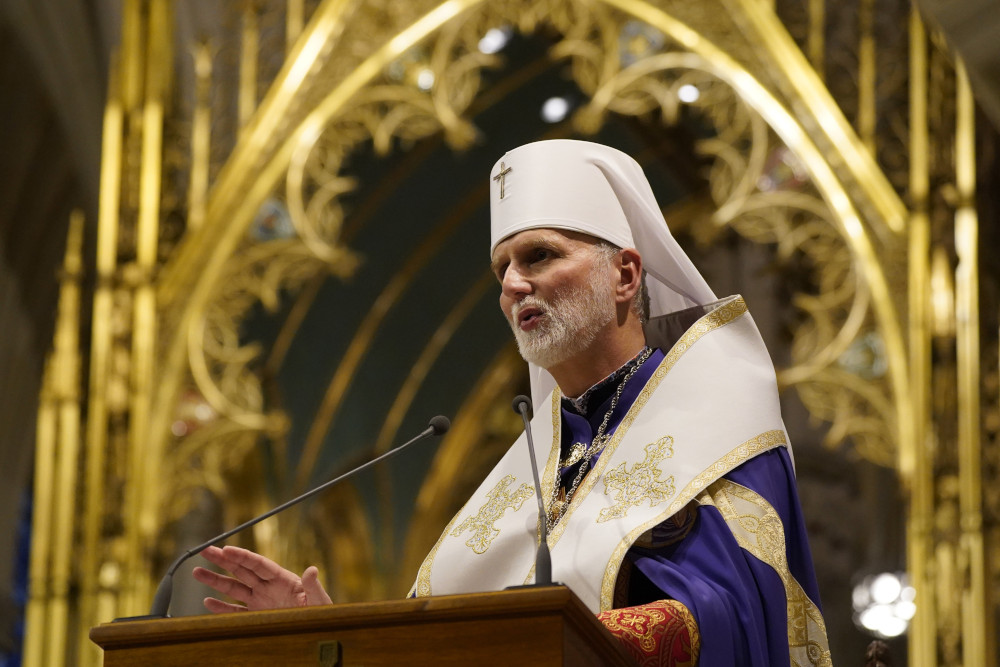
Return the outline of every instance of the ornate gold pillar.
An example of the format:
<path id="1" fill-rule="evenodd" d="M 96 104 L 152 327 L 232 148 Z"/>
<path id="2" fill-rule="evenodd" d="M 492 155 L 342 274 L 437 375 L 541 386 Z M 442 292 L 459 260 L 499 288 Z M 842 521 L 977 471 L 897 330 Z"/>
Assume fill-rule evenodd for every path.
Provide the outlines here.
<path id="1" fill-rule="evenodd" d="M 160 463 L 155 453 L 147 450 L 152 395 L 156 370 L 158 318 L 155 291 L 155 275 L 159 262 L 158 256 L 163 152 L 163 128 L 172 68 L 172 15 L 169 0 L 148 0 L 144 5 L 145 37 L 143 100 L 134 118 L 139 136 L 138 193 L 135 211 L 134 255 L 123 276 L 132 294 L 132 313 L 128 472 L 124 480 L 125 539 L 127 556 L 124 564 L 121 603 L 124 614 L 137 614 L 147 605 L 152 593 L 151 575 L 145 553 L 156 539 L 160 528 L 157 515 Z"/>
<path id="2" fill-rule="evenodd" d="M 988 656 L 988 634 L 993 632 L 993 607 L 988 597 L 983 527 L 983 459 L 981 405 L 980 294 L 979 243 L 978 214 L 976 208 L 976 111 L 970 83 L 960 59 L 956 66 L 955 183 L 957 194 L 954 228 L 957 262 L 955 278 L 957 377 L 959 506 L 961 515 L 961 532 L 959 545 L 964 572 L 962 599 L 962 634 L 964 666 L 995 664 L 995 656 Z"/>
<path id="3" fill-rule="evenodd" d="M 38 446 L 36 452 L 34 486 L 35 508 L 33 519 L 25 652 L 24 664 L 62 664 L 74 639 L 71 635 L 71 616 L 74 604 L 71 591 L 75 580 L 73 539 L 79 511 L 77 506 L 78 466 L 80 443 L 80 365 L 79 334 L 84 217 L 81 211 L 75 211 L 71 217 L 61 279 L 54 349 L 47 362 L 38 417 Z"/>
<path id="4" fill-rule="evenodd" d="M 117 316 L 115 301 L 115 278 L 118 267 L 118 240 L 119 206 L 122 185 L 124 112 L 119 58 L 112 61 L 108 98 L 104 118 L 100 192 L 92 320 L 84 468 L 82 554 L 80 598 L 79 651 L 81 665 L 100 665 L 100 650 L 90 642 L 87 633 L 97 619 L 114 617 L 117 609 L 116 596 L 111 590 L 116 588 L 118 571 L 115 565 L 107 562 L 107 545 L 105 541 L 103 516 L 110 502 L 106 467 L 113 458 L 114 427 L 109 423 L 109 416 L 121 412 L 121 401 L 109 400 L 109 390 L 114 384 L 114 321 Z"/>
<path id="5" fill-rule="evenodd" d="M 982 344 L 978 213 L 976 209 L 976 111 L 971 89 L 962 64 L 948 52 L 940 36 L 928 33 L 914 10 L 910 26 L 910 171 L 909 338 L 916 439 L 915 451 L 900 455 L 899 470 L 908 497 L 907 564 L 918 610 L 909 633 L 910 663 L 917 666 L 971 667 L 995 663 L 994 621 L 998 599 L 990 588 L 984 517 L 985 447 L 982 405 L 987 395 Z"/>
<path id="6" fill-rule="evenodd" d="M 930 401 L 931 334 L 930 325 L 930 262 L 929 177 L 927 160 L 917 158 L 928 154 L 927 95 L 927 45 L 923 24 L 915 8 L 910 15 L 910 159 L 909 184 L 911 196 L 908 259 L 908 327 L 909 363 L 912 375 L 914 436 L 912 447 L 899 446 L 897 463 L 903 490 L 908 496 L 907 531 L 907 567 L 911 585 L 915 587 L 918 612 L 911 625 L 909 645 L 911 663 L 916 667 L 935 665 L 935 618 L 932 580 L 929 572 L 933 516 L 932 451 Z"/>

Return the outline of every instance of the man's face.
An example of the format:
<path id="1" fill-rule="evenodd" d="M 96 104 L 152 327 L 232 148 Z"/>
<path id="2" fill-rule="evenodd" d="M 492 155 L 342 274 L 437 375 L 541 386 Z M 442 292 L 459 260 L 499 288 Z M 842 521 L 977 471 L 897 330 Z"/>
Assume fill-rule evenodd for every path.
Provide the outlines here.
<path id="1" fill-rule="evenodd" d="M 501 308 L 513 332 L 522 356 L 528 361 L 545 368 L 550 368 L 588 348 L 603 328 L 613 321 L 616 315 L 611 265 L 607 256 L 593 238 L 582 234 L 549 229 L 538 229 L 521 232 L 501 242 L 494 251 L 491 266 L 502 288 L 500 299 Z"/>

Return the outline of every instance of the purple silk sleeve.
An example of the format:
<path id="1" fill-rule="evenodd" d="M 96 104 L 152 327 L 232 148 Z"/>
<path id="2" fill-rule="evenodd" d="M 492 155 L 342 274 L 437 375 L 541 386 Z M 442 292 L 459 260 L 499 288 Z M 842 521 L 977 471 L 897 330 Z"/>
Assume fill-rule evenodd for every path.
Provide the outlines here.
<path id="1" fill-rule="evenodd" d="M 634 567 L 629 583 L 629 605 L 642 604 L 655 599 L 672 598 L 684 603 L 696 618 L 702 640 L 699 664 L 703 666 L 736 666 L 771 667 L 789 665 L 788 625 L 785 588 L 778 573 L 741 548 L 717 509 L 710 506 L 698 507 L 694 526 L 682 540 L 669 546 L 653 549 L 633 547 L 626 556 Z M 812 601 L 819 607 L 818 591 L 788 452 L 784 447 L 760 455 L 738 467 L 725 476 L 729 480 L 751 489 L 765 498 L 779 514 L 784 528 L 787 557 L 790 571 Z"/>

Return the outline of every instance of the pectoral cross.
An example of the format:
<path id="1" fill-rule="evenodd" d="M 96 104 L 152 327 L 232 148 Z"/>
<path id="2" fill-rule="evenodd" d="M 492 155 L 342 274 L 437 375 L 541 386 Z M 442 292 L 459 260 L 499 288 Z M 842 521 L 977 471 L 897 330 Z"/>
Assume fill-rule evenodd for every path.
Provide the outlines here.
<path id="1" fill-rule="evenodd" d="M 505 195 L 505 178 L 508 173 L 512 171 L 512 167 L 505 167 L 505 165 L 502 161 L 500 164 L 500 172 L 492 178 L 500 183 L 500 199 L 502 200 Z"/>

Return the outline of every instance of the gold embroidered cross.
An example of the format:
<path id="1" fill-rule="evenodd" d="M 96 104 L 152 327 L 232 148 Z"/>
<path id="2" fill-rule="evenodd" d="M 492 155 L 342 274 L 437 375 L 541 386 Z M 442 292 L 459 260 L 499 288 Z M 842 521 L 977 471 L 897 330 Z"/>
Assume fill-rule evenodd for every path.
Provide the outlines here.
<path id="1" fill-rule="evenodd" d="M 497 175 L 493 177 L 493 180 L 498 181 L 500 186 L 500 199 L 502 200 L 505 196 L 505 176 L 512 171 L 512 167 L 505 167 L 505 165 L 502 161 L 500 164 L 500 171 Z"/>
<path id="2" fill-rule="evenodd" d="M 466 530 L 471 530 L 473 534 L 465 543 L 477 554 L 485 553 L 494 539 L 500 534 L 500 530 L 494 527 L 494 523 L 500 519 L 507 509 L 512 508 L 519 511 L 525 500 L 534 496 L 534 489 L 525 482 L 512 494 L 506 490 L 515 480 L 514 475 L 506 475 L 487 495 L 487 501 L 479 510 L 477 514 L 468 516 L 463 522 L 452 530 L 451 535 L 458 538 Z"/>
<path id="3" fill-rule="evenodd" d="M 646 454 L 643 461 L 635 464 L 628 473 L 624 462 L 604 475 L 605 495 L 610 495 L 610 490 L 615 490 L 614 505 L 609 508 L 602 509 L 597 519 L 598 523 L 626 516 L 628 510 L 648 500 L 651 507 L 670 498 L 674 493 L 674 479 L 672 475 L 661 481 L 662 471 L 656 466 L 660 461 L 673 456 L 673 439 L 669 436 L 665 436 L 645 447 Z"/>

